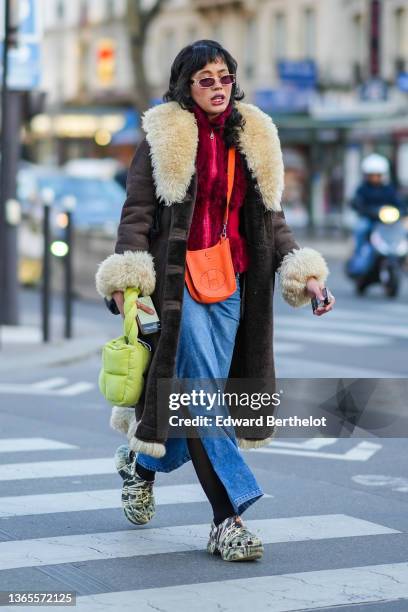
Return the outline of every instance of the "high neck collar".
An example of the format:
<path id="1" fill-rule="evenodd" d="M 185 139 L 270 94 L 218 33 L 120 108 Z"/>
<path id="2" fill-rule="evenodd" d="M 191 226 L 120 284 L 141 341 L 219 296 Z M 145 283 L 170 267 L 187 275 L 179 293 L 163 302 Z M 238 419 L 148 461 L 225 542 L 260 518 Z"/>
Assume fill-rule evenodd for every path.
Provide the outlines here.
<path id="1" fill-rule="evenodd" d="M 228 105 L 224 111 L 218 115 L 217 115 L 211 122 L 206 112 L 195 102 L 192 111 L 196 118 L 199 127 L 205 127 L 209 129 L 215 128 L 217 130 L 222 130 L 225 124 L 225 122 L 230 115 L 233 109 L 231 100 Z"/>

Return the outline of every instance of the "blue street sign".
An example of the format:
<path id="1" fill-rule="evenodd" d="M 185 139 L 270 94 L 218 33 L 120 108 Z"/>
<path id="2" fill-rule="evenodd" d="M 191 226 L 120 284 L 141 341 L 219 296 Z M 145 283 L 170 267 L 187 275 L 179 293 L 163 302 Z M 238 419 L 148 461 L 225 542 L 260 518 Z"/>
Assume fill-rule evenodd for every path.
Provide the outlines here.
<path id="1" fill-rule="evenodd" d="M 254 104 L 266 112 L 289 113 L 303 112 L 308 110 L 311 96 L 311 90 L 286 87 L 283 87 L 278 89 L 259 89 L 254 92 Z"/>
<path id="2" fill-rule="evenodd" d="M 19 34 L 26 39 L 27 37 L 34 38 L 39 38 L 40 34 L 38 2 L 34 0 L 19 0 L 20 4 L 19 17 L 20 17 L 19 28 Z"/>
<path id="3" fill-rule="evenodd" d="M 281 81 L 288 82 L 299 87 L 315 87 L 317 80 L 317 70 L 316 63 L 312 60 L 293 61 L 289 60 L 278 60 L 277 65 L 278 73 Z"/>
<path id="4" fill-rule="evenodd" d="M 14 90 L 27 90 L 38 87 L 40 83 L 40 46 L 36 43 L 27 43 L 15 48 L 10 49 L 8 55 L 9 59 L 8 88 Z M 0 43 L 0 53 L 2 53 L 3 43 Z M 2 71 L 2 66 L 0 66 L 0 74 Z"/>
<path id="5" fill-rule="evenodd" d="M 38 87 L 40 83 L 41 56 L 40 49 L 40 39 L 41 35 L 40 28 L 39 9 L 37 0 L 15 0 L 18 4 L 17 16 L 18 20 L 17 47 L 9 49 L 8 57 L 9 61 L 8 78 L 8 88 L 15 90 L 27 90 Z M 0 19 L 4 24 L 4 0 L 0 0 Z M 4 25 L 3 29 L 0 33 L 1 40 L 4 40 Z M 0 49 L 2 49 L 3 44 L 0 40 Z M 2 66 L 0 66 L 0 74 L 2 71 Z"/>
<path id="6" fill-rule="evenodd" d="M 397 81 L 398 86 L 401 91 L 408 92 L 408 72 L 404 72 L 399 74 Z"/>
<path id="7" fill-rule="evenodd" d="M 19 39 L 23 40 L 24 42 L 29 41 L 39 40 L 41 34 L 40 29 L 40 24 L 39 3 L 34 0 L 14 0 L 17 6 L 16 15 Z M 0 0 L 0 18 L 1 22 L 0 39 L 4 39 L 4 22 L 5 0 Z"/>
<path id="8" fill-rule="evenodd" d="M 360 89 L 360 97 L 363 101 L 372 102 L 379 101 L 383 101 L 387 100 L 388 94 L 388 87 L 386 82 L 380 78 L 372 78 L 367 81 L 363 83 Z"/>

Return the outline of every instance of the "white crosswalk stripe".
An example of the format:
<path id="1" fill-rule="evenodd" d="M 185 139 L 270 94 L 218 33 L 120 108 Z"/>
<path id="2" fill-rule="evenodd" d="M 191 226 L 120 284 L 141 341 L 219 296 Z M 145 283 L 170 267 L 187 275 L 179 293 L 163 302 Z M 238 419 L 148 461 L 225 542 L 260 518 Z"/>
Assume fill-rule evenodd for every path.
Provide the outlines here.
<path id="1" fill-rule="evenodd" d="M 117 473 L 114 464 L 114 459 L 113 458 L 106 458 L 48 461 L 31 462 L 25 463 L 4 464 L 0 466 L 0 481 L 21 480 L 27 479 L 48 478 L 95 475 Z"/>
<path id="2" fill-rule="evenodd" d="M 148 589 L 100 594 L 76 598 L 76 610 L 90 612 L 101 612 L 113 609 L 127 611 L 150 612 L 155 609 L 164 612 L 191 612 L 213 612 L 221 610 L 225 612 L 247 612 L 254 609 L 266 609 L 276 612 L 292 612 L 304 610 L 316 610 L 333 606 L 350 605 L 401 600 L 408 598 L 408 563 L 395 563 L 306 572 L 198 583 Z M 56 612 L 59 608 L 53 606 L 46 609 Z M 400 607 L 401 612 L 408 608 Z M 402 607 L 407 602 L 401 601 Z"/>
<path id="3" fill-rule="evenodd" d="M 52 450 L 77 449 L 78 446 L 60 442 L 54 440 L 43 438 L 36 438 L 14 438 L 0 439 L 0 453 L 5 452 L 25 452 L 29 451 Z"/>
<path id="4" fill-rule="evenodd" d="M 154 485 L 156 505 L 180 505 L 179 524 L 156 527 L 152 524 L 129 528 L 121 510 L 121 481 L 118 476 L 118 488 L 54 493 L 41 493 L 44 481 L 38 480 L 38 493 L 30 495 L 0 496 L 0 519 L 7 521 L 4 525 L 35 515 L 36 525 L 46 523 L 39 515 L 54 515 L 57 522 L 59 513 L 66 513 L 61 519 L 61 534 L 52 536 L 8 539 L 0 542 L 0 582 L 3 575 L 18 581 L 18 573 L 38 567 L 55 578 L 60 572 L 63 585 L 64 568 L 71 566 L 77 568 L 86 563 L 97 566 L 98 562 L 111 563 L 117 560 L 147 557 L 149 563 L 156 556 L 177 553 L 201 553 L 205 550 L 211 522 L 190 524 L 182 518 L 184 504 L 209 503 L 199 483 L 192 484 Z M 261 604 L 275 612 L 314 610 L 324 607 L 384 601 L 408 598 L 408 563 L 390 563 L 281 574 L 235 579 L 221 571 L 219 581 L 200 582 L 200 577 L 192 584 L 178 584 L 82 596 L 77 598 L 77 609 L 81 611 L 106 611 L 111 609 L 149 611 L 153 609 L 210 612 L 222 609 L 228 612 L 246 612 L 250 608 L 260 609 Z M 259 535 L 265 545 L 272 544 L 289 545 L 295 543 L 348 539 L 351 547 L 354 538 L 395 537 L 404 533 L 380 523 L 341 513 L 305 515 L 244 521 L 248 528 Z M 0 480 L 6 484 L 12 480 L 35 479 L 116 474 L 113 457 L 92 459 L 76 459 L 5 464 L 0 467 Z M 83 513 L 85 522 L 85 512 L 117 508 L 121 513 L 124 529 L 113 531 L 66 533 L 67 525 L 71 526 L 67 513 Z M 7 452 L 18 448 L 40 453 L 47 450 L 76 449 L 71 445 L 47 438 L 28 438 L 0 439 L 0 451 Z M 300 443 L 277 441 L 263 451 L 299 452 L 325 455 L 325 447 L 335 445 L 337 438 L 307 440 Z M 69 587 L 69 572 L 66 591 L 76 589 Z M 14 536 L 17 532 L 15 528 L 10 531 Z M 57 606 L 46 606 L 52 611 Z M 266 494 L 263 499 L 274 497 Z"/>
<path id="5" fill-rule="evenodd" d="M 408 339 L 408 329 L 405 323 L 405 318 L 401 315 L 406 314 L 406 306 L 404 313 L 399 307 L 403 305 L 387 305 L 386 313 L 381 308 L 377 311 L 353 310 L 338 307 L 323 320 L 312 317 L 310 312 L 303 311 L 289 314 L 278 314 L 276 318 L 275 335 L 275 343 L 277 352 L 286 353 L 293 353 L 300 352 L 310 345 L 311 341 L 330 343 L 331 351 L 336 346 L 359 348 L 391 345 L 395 342 Z M 279 346 L 283 346 L 282 351 Z M 391 306 L 395 307 L 392 311 Z"/>
<path id="6" fill-rule="evenodd" d="M 0 394 L 4 394 L 27 395 L 31 396 L 35 395 L 44 396 L 74 396 L 88 392 L 95 388 L 95 384 L 88 382 L 82 381 L 60 388 L 56 388 L 60 385 L 55 381 L 46 380 L 30 384 L 12 383 L 0 383 Z"/>
<path id="7" fill-rule="evenodd" d="M 339 333 L 333 332 L 333 326 L 331 331 L 325 330 L 320 333 L 321 341 L 328 342 L 332 344 L 357 347 L 383 345 L 391 343 L 391 339 L 384 336 L 377 336 L 365 335 L 361 333 L 357 334 L 347 334 L 339 330 Z M 316 331 L 309 326 L 306 328 L 303 324 L 302 328 L 294 329 L 294 325 L 289 328 L 277 328 L 276 333 L 276 338 L 293 339 L 297 341 L 301 340 L 308 341 L 316 341 Z"/>
<path id="8" fill-rule="evenodd" d="M 383 322 L 381 323 L 373 321 L 374 322 L 369 323 L 361 321 L 358 322 L 346 320 L 337 320 L 333 318 L 325 321 L 325 328 L 322 333 L 326 334 L 326 330 L 342 330 L 350 332 L 357 332 L 358 336 L 362 336 L 361 332 L 380 336 L 380 340 L 387 336 L 391 338 L 399 338 L 408 339 L 408 328 L 405 326 L 401 326 Z M 295 327 L 304 327 L 304 321 L 297 319 L 294 321 L 289 317 L 281 317 L 280 319 L 281 323 L 290 324 L 292 329 Z M 318 323 L 314 319 L 312 325 L 317 325 Z M 348 335 L 346 335 L 346 339 L 348 340 Z"/>
<path id="9" fill-rule="evenodd" d="M 204 549 L 207 541 L 209 532 L 209 524 L 199 524 L 157 528 L 145 528 L 103 533 L 0 542 L 0 570 L 104 559 L 170 553 Z M 288 542 L 399 533 L 399 531 L 371 522 L 342 514 L 329 514 L 272 519 L 245 521 L 249 528 L 260 534 L 264 543 Z"/>
<path id="10" fill-rule="evenodd" d="M 120 487 L 115 489 L 95 490 L 87 490 L 78 492 L 0 497 L 1 504 L 0 509 L 0 518 L 5 517 L 34 515 L 67 512 L 96 510 L 121 507 Z M 155 499 L 157 505 L 203 502 L 207 500 L 201 486 L 196 484 L 184 484 L 182 485 L 160 486 L 155 488 Z M 263 497 L 272 497 L 266 493 Z"/>

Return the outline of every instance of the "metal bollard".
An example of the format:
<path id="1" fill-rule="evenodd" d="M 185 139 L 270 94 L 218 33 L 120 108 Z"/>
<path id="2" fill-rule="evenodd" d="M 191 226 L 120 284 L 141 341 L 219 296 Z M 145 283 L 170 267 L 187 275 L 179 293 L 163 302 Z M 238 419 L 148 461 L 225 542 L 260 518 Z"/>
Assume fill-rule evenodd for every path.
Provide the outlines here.
<path id="1" fill-rule="evenodd" d="M 43 262 L 42 285 L 41 297 L 42 315 L 42 330 L 43 342 L 48 342 L 50 339 L 50 324 L 49 326 L 51 295 L 50 289 L 51 279 L 51 263 L 50 244 L 51 240 L 50 221 L 50 209 L 55 199 L 55 195 L 52 189 L 44 189 L 41 193 L 43 204 Z"/>
<path id="2" fill-rule="evenodd" d="M 72 214 L 75 209 L 76 203 L 76 197 L 67 195 L 63 200 L 65 211 L 67 218 L 67 223 L 65 229 L 65 239 L 67 246 L 67 251 L 64 260 L 64 276 L 65 280 L 64 287 L 64 311 L 65 315 L 64 336 L 66 338 L 72 338 L 72 310 L 73 288 L 73 268 L 72 259 L 73 237 L 73 221 Z"/>

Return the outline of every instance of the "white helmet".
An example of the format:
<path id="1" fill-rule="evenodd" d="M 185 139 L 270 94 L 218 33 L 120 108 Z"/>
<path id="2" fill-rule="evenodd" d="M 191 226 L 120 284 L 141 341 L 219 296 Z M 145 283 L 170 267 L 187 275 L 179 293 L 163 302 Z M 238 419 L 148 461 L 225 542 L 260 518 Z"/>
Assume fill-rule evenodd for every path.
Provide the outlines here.
<path id="1" fill-rule="evenodd" d="M 389 173 L 389 164 L 388 160 L 384 156 L 374 153 L 367 156 L 362 162 L 361 169 L 364 174 L 378 174 L 385 175 Z"/>

